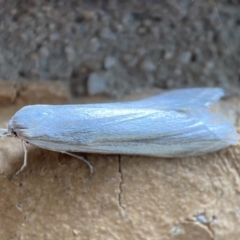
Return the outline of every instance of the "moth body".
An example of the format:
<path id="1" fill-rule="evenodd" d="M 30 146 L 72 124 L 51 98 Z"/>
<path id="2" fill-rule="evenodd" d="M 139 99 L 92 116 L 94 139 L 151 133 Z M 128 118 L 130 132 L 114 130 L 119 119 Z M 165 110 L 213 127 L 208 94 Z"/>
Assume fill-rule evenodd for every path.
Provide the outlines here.
<path id="1" fill-rule="evenodd" d="M 209 105 L 223 96 L 223 90 L 218 88 L 194 88 L 173 91 L 138 101 L 117 103 L 70 105 L 33 105 L 27 106 L 19 110 L 12 118 L 9 122 L 8 133 L 23 140 L 25 142 L 46 149 L 63 152 L 84 152 L 118 154 L 126 154 L 143 155 L 159 157 L 184 157 L 201 155 L 219 150 L 238 143 L 238 135 L 234 127 L 219 116 L 210 112 Z"/>

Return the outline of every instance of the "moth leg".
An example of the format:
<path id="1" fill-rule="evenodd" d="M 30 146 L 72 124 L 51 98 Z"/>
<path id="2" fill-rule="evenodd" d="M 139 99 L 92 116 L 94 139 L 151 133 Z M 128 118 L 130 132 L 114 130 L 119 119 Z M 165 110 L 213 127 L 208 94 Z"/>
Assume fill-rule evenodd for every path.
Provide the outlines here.
<path id="1" fill-rule="evenodd" d="M 63 152 L 61 153 L 67 154 L 76 158 L 82 161 L 87 164 L 90 170 L 90 178 L 93 174 L 93 167 L 88 160 L 81 156 L 79 156 L 75 154 L 67 152 Z"/>
<path id="2" fill-rule="evenodd" d="M 27 165 L 27 152 L 28 154 L 27 148 L 25 142 L 26 141 L 21 140 L 22 145 L 24 152 L 24 161 L 22 167 L 13 175 L 16 175 L 22 171 Z"/>

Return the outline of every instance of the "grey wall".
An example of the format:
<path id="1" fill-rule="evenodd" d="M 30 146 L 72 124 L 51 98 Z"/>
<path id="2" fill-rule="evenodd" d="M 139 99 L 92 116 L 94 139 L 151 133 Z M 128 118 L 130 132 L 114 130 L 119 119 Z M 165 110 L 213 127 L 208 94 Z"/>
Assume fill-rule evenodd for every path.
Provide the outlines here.
<path id="1" fill-rule="evenodd" d="M 116 96 L 120 96 L 128 92 L 150 87 L 170 88 L 196 86 L 223 86 L 230 95 L 238 92 L 238 68 L 240 61 L 240 14 L 240 5 L 238 1 L 216 1 L 222 25 L 219 22 L 217 12 L 214 6 L 214 2 L 209 0 L 194 1 L 190 0 L 137 0 L 126 1 L 82 0 L 77 1 L 71 0 L 47 1 L 39 0 L 31 1 L 9 0 L 0 2 L 0 79 L 5 80 L 65 80 L 69 85 L 73 94 L 78 95 L 89 93 L 106 93 Z M 225 45 L 227 40 L 229 48 Z"/>

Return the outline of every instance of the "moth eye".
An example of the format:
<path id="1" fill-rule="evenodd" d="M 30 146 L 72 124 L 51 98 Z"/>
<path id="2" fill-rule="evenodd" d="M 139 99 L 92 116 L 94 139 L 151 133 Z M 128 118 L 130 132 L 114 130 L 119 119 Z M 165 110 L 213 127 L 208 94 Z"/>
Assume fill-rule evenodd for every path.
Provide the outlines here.
<path id="1" fill-rule="evenodd" d="M 13 130 L 11 132 L 14 137 L 18 137 L 17 133 Z"/>

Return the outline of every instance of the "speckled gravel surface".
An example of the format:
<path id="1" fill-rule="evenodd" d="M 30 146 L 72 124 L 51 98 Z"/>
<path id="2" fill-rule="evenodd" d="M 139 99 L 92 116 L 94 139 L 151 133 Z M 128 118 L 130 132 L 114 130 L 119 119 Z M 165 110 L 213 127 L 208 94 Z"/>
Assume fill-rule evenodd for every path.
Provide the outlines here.
<path id="1" fill-rule="evenodd" d="M 217 0 L 217 6 L 222 24 L 219 23 L 217 12 L 214 6 L 214 2 L 209 0 L 196 1 L 188 0 L 170 0 L 166 1 L 156 0 L 133 0 L 129 1 L 105 0 L 73 0 L 65 1 L 61 0 L 45 1 L 34 0 L 30 1 L 10 0 L 6 1 L 0 0 L 0 78 L 4 80 L 18 80 L 22 79 L 31 80 L 62 80 L 68 82 L 73 95 L 104 93 L 119 97 L 130 91 L 140 91 L 147 87 L 173 88 L 195 86 L 220 86 L 226 88 L 228 95 L 238 92 L 238 67 L 240 63 L 240 5 L 237 0 L 227 1 Z M 226 40 L 230 47 L 226 47 Z"/>

